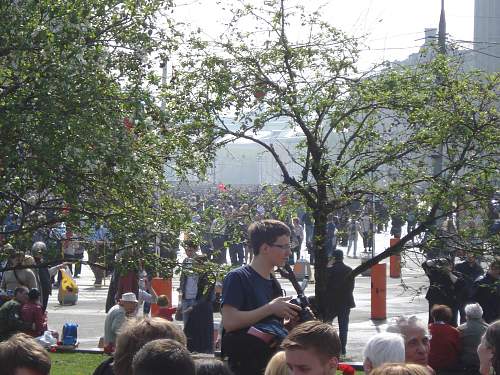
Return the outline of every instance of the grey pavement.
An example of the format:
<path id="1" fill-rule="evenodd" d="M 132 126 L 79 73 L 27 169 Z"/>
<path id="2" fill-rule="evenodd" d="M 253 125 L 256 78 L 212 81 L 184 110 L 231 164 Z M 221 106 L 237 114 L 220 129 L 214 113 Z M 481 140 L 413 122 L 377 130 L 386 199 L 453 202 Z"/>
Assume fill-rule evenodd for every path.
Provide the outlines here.
<path id="1" fill-rule="evenodd" d="M 362 360 L 362 353 L 365 343 L 372 335 L 386 330 L 387 324 L 391 319 L 401 315 L 416 315 L 426 321 L 428 312 L 427 301 L 417 290 L 424 290 L 428 283 L 423 271 L 413 266 L 409 268 L 402 267 L 402 277 L 395 279 L 389 277 L 389 260 L 387 260 L 387 320 L 379 321 L 371 321 L 371 278 L 366 276 L 360 276 L 356 278 L 355 296 L 356 308 L 351 310 L 347 350 L 347 356 L 353 360 Z M 60 331 L 65 322 L 75 322 L 79 324 L 78 336 L 81 348 L 96 348 L 103 331 L 105 316 L 105 302 L 108 289 L 106 285 L 96 289 L 93 284 L 94 280 L 90 267 L 83 265 L 81 278 L 76 279 L 79 287 L 79 299 L 77 304 L 73 306 L 60 306 L 57 301 L 57 290 L 53 289 L 53 295 L 49 298 L 48 311 L 49 328 Z M 376 234 L 376 244 L 377 254 L 389 245 L 389 235 L 386 233 Z M 279 279 L 287 295 L 294 295 L 295 293 L 291 284 L 287 280 Z M 345 257 L 345 263 L 352 267 L 359 265 L 360 260 Z M 314 295 L 314 284 L 310 283 L 305 291 L 307 295 Z M 180 280 L 175 276 L 173 283 L 173 291 L 177 289 Z M 172 302 L 175 307 L 178 302 L 177 293 L 173 292 Z M 220 322 L 220 314 L 215 314 L 214 318 L 216 322 Z M 341 249 L 345 252 L 345 248 L 339 247 Z M 108 279 L 105 284 L 110 284 Z"/>

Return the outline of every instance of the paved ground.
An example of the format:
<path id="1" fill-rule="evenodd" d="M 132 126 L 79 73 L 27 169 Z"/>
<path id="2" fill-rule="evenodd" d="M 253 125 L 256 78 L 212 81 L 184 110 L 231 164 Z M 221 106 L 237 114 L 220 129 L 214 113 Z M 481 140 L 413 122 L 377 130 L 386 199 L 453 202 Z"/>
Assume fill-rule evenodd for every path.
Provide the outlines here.
<path id="1" fill-rule="evenodd" d="M 78 303 L 74 306 L 60 306 L 57 301 L 57 292 L 55 288 L 49 301 L 48 312 L 50 328 L 61 331 L 64 322 L 75 322 L 79 324 L 79 334 L 80 348 L 93 348 L 97 346 L 99 338 L 103 333 L 105 314 L 105 303 L 107 292 L 107 285 L 97 289 L 93 285 L 93 277 L 90 269 L 84 265 L 81 277 L 77 280 L 80 290 Z M 387 264 L 387 320 L 402 315 L 415 315 L 427 320 L 427 301 L 421 296 L 414 291 L 429 284 L 422 270 L 405 268 L 402 269 L 402 278 L 395 279 L 389 278 L 389 264 Z M 364 343 L 374 334 L 385 330 L 387 326 L 387 321 L 371 321 L 370 297 L 371 293 L 371 277 L 358 276 L 356 280 L 355 297 L 357 307 L 351 311 L 351 315 L 347 348 L 348 356 L 354 360 L 361 360 Z M 377 253 L 389 244 L 389 236 L 386 232 L 376 236 L 376 243 Z M 294 295 L 293 287 L 287 280 L 279 280 L 288 295 Z M 359 264 L 359 259 L 346 258 L 345 262 L 353 268 Z M 306 290 L 306 294 L 310 295 L 314 294 L 314 284 L 309 284 Z M 173 284 L 174 291 L 178 286 L 179 279 L 175 278 Z M 177 294 L 173 293 L 173 304 L 177 305 Z M 217 313 L 216 322 L 221 318 Z"/>

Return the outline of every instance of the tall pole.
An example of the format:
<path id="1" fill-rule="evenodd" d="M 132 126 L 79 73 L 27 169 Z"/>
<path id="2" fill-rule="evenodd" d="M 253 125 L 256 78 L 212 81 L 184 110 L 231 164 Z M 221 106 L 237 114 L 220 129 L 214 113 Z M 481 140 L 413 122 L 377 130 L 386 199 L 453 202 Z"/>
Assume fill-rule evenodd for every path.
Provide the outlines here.
<path id="1" fill-rule="evenodd" d="M 441 9 L 439 25 L 438 36 L 438 40 L 439 54 L 446 55 L 446 24 L 444 4 L 444 0 L 441 0 Z M 434 165 L 433 172 L 435 176 L 439 176 L 442 171 L 443 167 L 443 144 L 440 144 L 438 148 L 437 153 L 434 157 Z M 437 81 L 438 85 L 442 83 L 442 78 L 438 76 Z"/>
<path id="2" fill-rule="evenodd" d="M 445 17 L 444 0 L 441 0 L 441 9 L 439 25 L 438 38 L 439 51 L 441 54 L 446 55 L 446 21 Z"/>
<path id="3" fill-rule="evenodd" d="M 445 56 L 446 54 L 446 22 L 445 15 L 444 0 L 441 0 L 441 8 L 439 24 L 438 37 L 438 51 L 440 55 Z M 444 147 L 442 143 L 438 147 L 437 151 L 433 158 L 433 173 L 436 178 L 439 178 L 443 170 L 443 157 Z M 440 85 L 443 83 L 443 78 L 438 74 L 437 80 L 437 84 Z M 439 219 L 436 223 L 439 227 L 444 220 Z"/>
<path id="4" fill-rule="evenodd" d="M 166 59 L 161 63 L 160 67 L 162 68 L 162 75 L 161 82 L 163 88 L 167 82 L 167 68 L 168 58 L 164 58 Z M 160 180 L 157 183 L 155 195 L 154 200 L 155 207 L 159 215 L 160 206 L 160 202 L 159 204 L 161 194 L 160 187 Z M 160 250 L 161 238 L 158 232 L 155 237 L 155 252 L 157 256 L 160 256 Z M 164 112 L 166 105 L 165 99 L 162 99 L 160 107 L 162 112 Z M 163 174 L 160 178 L 164 178 Z"/>

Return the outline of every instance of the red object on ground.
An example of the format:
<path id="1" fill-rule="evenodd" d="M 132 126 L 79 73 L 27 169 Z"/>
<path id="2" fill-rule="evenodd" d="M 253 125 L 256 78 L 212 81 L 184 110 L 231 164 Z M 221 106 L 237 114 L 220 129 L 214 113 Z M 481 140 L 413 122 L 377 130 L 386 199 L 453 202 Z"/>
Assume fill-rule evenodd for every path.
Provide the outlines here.
<path id="1" fill-rule="evenodd" d="M 355 369 L 351 366 L 346 364 L 342 364 L 342 363 L 338 365 L 338 370 L 341 371 L 342 371 L 342 375 L 355 375 Z"/>

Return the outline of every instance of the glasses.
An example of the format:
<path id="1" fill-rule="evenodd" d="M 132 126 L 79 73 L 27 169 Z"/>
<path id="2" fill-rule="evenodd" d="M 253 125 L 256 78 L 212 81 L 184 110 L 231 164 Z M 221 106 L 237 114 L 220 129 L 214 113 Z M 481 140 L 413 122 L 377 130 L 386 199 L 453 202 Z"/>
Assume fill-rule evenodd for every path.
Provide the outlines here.
<path id="1" fill-rule="evenodd" d="M 270 246 L 275 247 L 277 247 L 283 250 L 290 250 L 291 248 L 290 244 L 282 244 L 284 245 L 276 244 L 270 244 Z"/>

